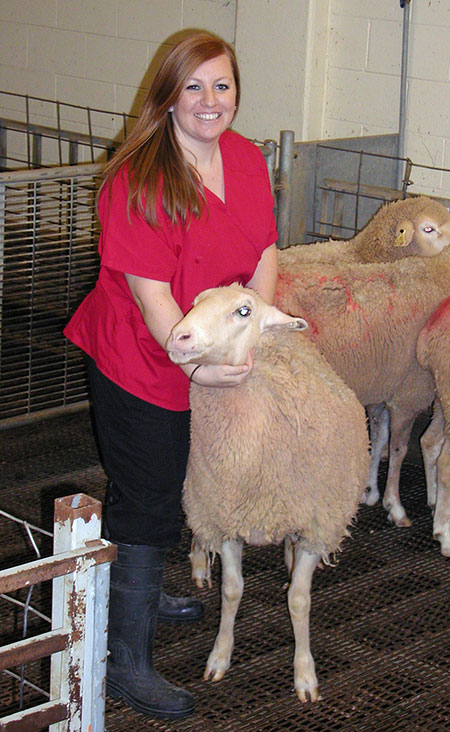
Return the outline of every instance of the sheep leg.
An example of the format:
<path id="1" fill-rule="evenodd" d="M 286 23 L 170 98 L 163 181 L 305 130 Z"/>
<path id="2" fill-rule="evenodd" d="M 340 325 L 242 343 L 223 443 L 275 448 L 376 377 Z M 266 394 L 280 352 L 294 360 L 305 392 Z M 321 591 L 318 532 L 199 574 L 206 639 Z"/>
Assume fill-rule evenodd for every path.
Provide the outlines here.
<path id="1" fill-rule="evenodd" d="M 243 543 L 236 541 L 225 541 L 220 550 L 222 566 L 221 617 L 219 631 L 215 640 L 214 646 L 209 656 L 204 674 L 205 681 L 211 678 L 214 682 L 221 680 L 229 667 L 230 663 L 234 640 L 234 625 L 235 619 L 243 592 L 242 559 Z"/>
<path id="2" fill-rule="evenodd" d="M 438 481 L 436 507 L 433 525 L 433 538 L 441 543 L 441 552 L 445 557 L 450 557 L 450 438 L 446 437 L 440 454 L 437 460 L 437 471 Z"/>
<path id="3" fill-rule="evenodd" d="M 369 426 L 371 446 L 369 475 L 367 485 L 367 490 L 363 498 L 363 503 L 370 505 L 375 505 L 380 498 L 380 494 L 378 486 L 378 475 L 380 462 L 382 458 L 383 452 L 389 440 L 389 413 L 384 403 L 375 405 L 368 405 L 367 410 L 369 421 Z"/>
<path id="4" fill-rule="evenodd" d="M 295 543 L 291 537 L 292 536 L 286 536 L 284 540 L 284 562 L 287 569 L 289 579 L 291 578 L 294 566 L 295 550 Z"/>
<path id="5" fill-rule="evenodd" d="M 288 604 L 295 637 L 294 682 L 296 693 L 301 702 L 314 701 L 318 700 L 318 685 L 313 657 L 310 650 L 309 633 L 310 593 L 312 577 L 320 559 L 319 555 L 310 553 L 296 546 L 293 572 L 288 594 Z"/>
<path id="6" fill-rule="evenodd" d="M 436 397 L 434 404 L 432 421 L 420 439 L 421 448 L 426 479 L 428 507 L 432 508 L 436 505 L 438 485 L 437 460 L 441 452 L 445 437 L 444 432 L 444 419 L 441 406 L 439 401 Z"/>
<path id="7" fill-rule="evenodd" d="M 400 501 L 399 486 L 401 466 L 406 455 L 408 446 L 408 442 L 416 414 L 411 413 L 405 414 L 399 413 L 395 410 L 390 411 L 391 430 L 388 473 L 383 501 L 383 506 L 388 512 L 388 519 L 394 523 L 397 527 L 404 527 L 411 526 L 411 521 L 407 516 L 405 510 Z"/>
<path id="8" fill-rule="evenodd" d="M 212 587 L 210 553 L 201 548 L 201 547 L 196 541 L 194 536 L 192 542 L 189 557 L 191 564 L 191 577 L 199 589 L 203 588 L 205 580 L 210 590 Z"/>

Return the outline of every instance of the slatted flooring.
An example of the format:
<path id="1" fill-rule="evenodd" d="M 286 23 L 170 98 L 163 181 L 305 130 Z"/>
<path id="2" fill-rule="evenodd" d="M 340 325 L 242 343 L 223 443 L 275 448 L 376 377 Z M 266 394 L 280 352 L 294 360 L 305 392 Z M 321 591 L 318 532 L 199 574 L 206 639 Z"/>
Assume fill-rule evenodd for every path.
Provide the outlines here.
<path id="1" fill-rule="evenodd" d="M 450 565 L 432 536 L 432 519 L 427 504 L 421 463 L 412 453 L 403 467 L 401 495 L 413 527 L 401 529 L 391 527 L 381 506 L 361 507 L 351 538 L 346 541 L 337 566 L 316 571 L 312 584 L 311 641 L 322 697 L 316 704 L 300 705 L 293 691 L 293 636 L 286 603 L 286 575 L 280 547 L 248 548 L 244 556 L 245 592 L 236 623 L 235 649 L 230 670 L 220 684 L 206 683 L 202 680 L 204 666 L 218 627 L 220 566 L 218 559 L 213 569 L 214 589 L 197 590 L 191 582 L 188 555 L 190 537 L 185 530 L 180 547 L 169 552 L 164 589 L 173 594 L 197 594 L 207 606 L 203 622 L 189 626 L 158 626 L 155 653 L 158 670 L 173 682 L 187 687 L 198 698 L 195 715 L 174 723 L 150 719 L 129 709 L 125 704 L 107 699 L 106 732 L 157 730 L 161 732 L 427 732 L 448 732 L 450 728 Z M 53 498 L 80 491 L 101 499 L 106 481 L 98 461 L 87 411 L 81 413 L 0 432 L 0 508 L 51 531 Z M 20 528 L 2 521 L 0 525 L 0 566 L 9 566 L 32 556 Z M 0 715 L 17 710 L 17 682 L 0 675 Z M 18 633 L 17 612 L 5 610 L 1 603 L 0 643 Z M 27 670 L 37 681 L 47 671 L 42 665 Z M 49 604 L 44 589 L 35 601 Z M 36 699 L 27 691 L 26 702 Z M 384 483 L 384 465 L 379 479 Z"/>

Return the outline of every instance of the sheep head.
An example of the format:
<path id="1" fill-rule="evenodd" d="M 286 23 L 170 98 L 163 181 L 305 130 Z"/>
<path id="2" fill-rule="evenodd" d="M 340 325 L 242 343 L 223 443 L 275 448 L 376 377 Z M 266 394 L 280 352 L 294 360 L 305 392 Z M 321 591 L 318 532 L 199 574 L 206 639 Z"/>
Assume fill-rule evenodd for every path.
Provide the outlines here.
<path id="1" fill-rule="evenodd" d="M 450 213 L 445 206 L 438 201 L 424 196 L 413 196 L 386 204 L 379 209 L 372 219 L 356 236 L 354 240 L 358 261 L 364 262 L 377 262 L 392 261 L 411 256 L 431 257 L 437 255 L 450 244 Z"/>
<path id="2" fill-rule="evenodd" d="M 450 244 L 450 214 L 442 204 L 425 197 L 408 199 L 396 204 L 398 214 L 401 208 L 410 208 L 410 215 L 399 221 L 396 225 L 394 235 L 394 247 L 404 247 L 408 249 L 407 256 L 434 256 L 439 253 Z"/>
<path id="3" fill-rule="evenodd" d="M 261 333 L 268 329 L 283 327 L 296 330 L 304 330 L 308 324 L 301 318 L 294 318 L 267 304 L 254 290 L 234 284 L 229 286 L 209 289 L 202 292 L 196 297 L 193 307 L 181 321 L 173 327 L 166 344 L 166 349 L 171 360 L 176 363 L 223 364 L 236 365 L 245 363 L 248 352 L 257 344 Z"/>

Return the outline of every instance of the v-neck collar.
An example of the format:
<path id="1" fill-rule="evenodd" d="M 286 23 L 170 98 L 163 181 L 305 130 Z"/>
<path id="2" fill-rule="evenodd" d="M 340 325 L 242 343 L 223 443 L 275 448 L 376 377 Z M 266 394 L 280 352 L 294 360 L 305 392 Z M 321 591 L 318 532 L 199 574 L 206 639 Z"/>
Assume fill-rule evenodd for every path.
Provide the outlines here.
<path id="1" fill-rule="evenodd" d="M 204 190 L 216 201 L 221 205 L 225 207 L 227 203 L 228 195 L 229 192 L 227 184 L 226 164 L 224 158 L 222 147 L 222 138 L 226 132 L 221 135 L 219 139 L 219 148 L 222 165 L 223 177 L 223 183 L 224 201 L 219 196 L 206 186 L 204 186 Z"/>

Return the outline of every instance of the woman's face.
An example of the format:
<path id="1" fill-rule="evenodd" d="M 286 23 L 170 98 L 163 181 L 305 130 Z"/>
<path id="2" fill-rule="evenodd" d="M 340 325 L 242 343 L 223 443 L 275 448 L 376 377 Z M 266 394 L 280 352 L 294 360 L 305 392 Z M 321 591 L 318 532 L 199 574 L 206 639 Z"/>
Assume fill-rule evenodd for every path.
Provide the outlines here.
<path id="1" fill-rule="evenodd" d="M 175 131 L 178 141 L 183 147 L 193 151 L 200 145 L 217 141 L 224 130 L 228 128 L 232 121 L 235 112 L 236 96 L 236 88 L 230 59 L 224 54 L 201 64 L 187 81 L 177 102 L 174 106 L 172 114 Z"/>

